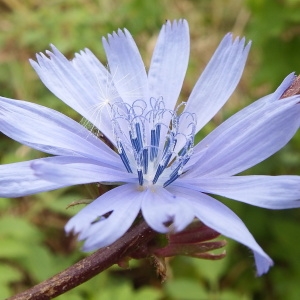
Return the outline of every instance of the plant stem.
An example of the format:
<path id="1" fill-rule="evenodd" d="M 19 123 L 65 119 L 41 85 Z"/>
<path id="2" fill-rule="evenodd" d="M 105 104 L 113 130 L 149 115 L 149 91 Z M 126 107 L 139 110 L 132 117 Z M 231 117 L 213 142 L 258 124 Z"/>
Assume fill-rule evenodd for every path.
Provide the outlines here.
<path id="1" fill-rule="evenodd" d="M 151 240 L 156 234 L 145 222 L 142 222 L 131 229 L 113 244 L 105 248 L 99 250 L 63 271 L 27 290 L 7 299 L 8 300 L 45 300 L 52 299 L 83 283 L 126 257 L 132 252 L 136 252 L 138 248 Z"/>

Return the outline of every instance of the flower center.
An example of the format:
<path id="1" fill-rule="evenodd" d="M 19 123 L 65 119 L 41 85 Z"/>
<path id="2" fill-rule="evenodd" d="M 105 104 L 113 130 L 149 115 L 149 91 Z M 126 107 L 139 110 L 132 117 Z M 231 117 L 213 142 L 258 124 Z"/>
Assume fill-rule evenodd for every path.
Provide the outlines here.
<path id="1" fill-rule="evenodd" d="M 157 99 L 151 98 L 149 106 L 144 100 L 137 100 L 131 105 L 119 102 L 112 105 L 112 121 L 118 152 L 125 167 L 129 173 L 137 173 L 140 186 L 159 184 L 165 187 L 169 185 L 182 174 L 183 168 L 192 155 L 193 150 L 196 122 L 196 118 L 195 114 L 186 112 L 179 113 L 179 111 L 185 104 L 184 102 L 174 110 L 166 109 L 162 98 Z"/>

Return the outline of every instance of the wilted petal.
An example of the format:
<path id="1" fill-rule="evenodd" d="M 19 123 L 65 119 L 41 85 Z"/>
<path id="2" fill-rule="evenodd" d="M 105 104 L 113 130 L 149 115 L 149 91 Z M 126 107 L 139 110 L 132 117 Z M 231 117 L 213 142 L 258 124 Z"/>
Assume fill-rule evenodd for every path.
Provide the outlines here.
<path id="1" fill-rule="evenodd" d="M 262 250 L 244 224 L 236 214 L 235 214 L 228 208 L 220 202 L 205 194 L 185 188 L 173 187 L 169 190 L 186 200 L 185 201 L 185 205 L 189 205 L 198 219 L 211 228 L 223 235 L 233 239 L 249 247 L 254 253 L 257 270 L 257 275 L 259 276 L 267 272 L 273 263 L 269 256 Z"/>
<path id="2" fill-rule="evenodd" d="M 157 99 L 162 96 L 166 109 L 173 109 L 178 99 L 188 64 L 189 53 L 190 47 L 188 23 L 184 20 L 180 20 L 172 22 L 168 21 L 163 26 L 160 32 L 152 58 L 148 74 L 149 86 L 149 91 L 151 91 L 151 96 Z"/>
<path id="3" fill-rule="evenodd" d="M 171 193 L 165 189 L 158 186 L 153 188 L 154 189 L 149 188 L 143 191 L 142 212 L 145 219 L 149 226 L 155 230 L 162 233 L 173 231 L 177 232 L 183 230 L 187 225 L 191 223 L 194 217 L 193 211 L 183 202 L 177 196 L 175 193 Z"/>
<path id="4" fill-rule="evenodd" d="M 234 176 L 221 178 L 215 177 L 211 178 L 207 177 L 189 179 L 187 178 L 183 178 L 176 181 L 176 185 L 207 193 L 219 195 L 225 197 L 250 204 L 256 206 L 272 209 L 283 209 L 300 207 L 300 176 L 256 176 Z"/>
<path id="5" fill-rule="evenodd" d="M 33 103 L 0 97 L 0 131 L 17 141 L 38 150 L 55 155 L 78 155 L 92 158 L 99 161 L 109 164 L 116 167 L 123 168 L 122 164 L 116 153 L 84 127 L 66 116 L 56 111 Z"/>
<path id="6" fill-rule="evenodd" d="M 74 231 L 74 233 L 79 233 L 79 238 L 85 240 L 84 249 L 86 251 L 90 251 L 109 245 L 119 238 L 129 229 L 136 217 L 140 209 L 141 195 L 137 190 L 136 184 L 127 184 L 108 191 L 83 209 L 71 219 L 68 222 L 65 227 L 66 232 Z M 110 213 L 109 217 L 102 216 L 108 213 Z"/>

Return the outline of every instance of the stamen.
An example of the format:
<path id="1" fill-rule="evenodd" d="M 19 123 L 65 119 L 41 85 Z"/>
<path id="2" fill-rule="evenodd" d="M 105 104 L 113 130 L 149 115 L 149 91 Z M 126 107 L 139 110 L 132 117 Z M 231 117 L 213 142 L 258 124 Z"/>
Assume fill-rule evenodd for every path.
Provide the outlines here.
<path id="1" fill-rule="evenodd" d="M 128 173 L 133 173 L 130 166 L 129 160 L 127 156 L 123 146 L 121 142 L 118 142 L 118 151 L 121 159 Z"/>
<path id="2" fill-rule="evenodd" d="M 174 181 L 181 175 L 182 171 L 183 164 L 181 162 L 172 172 L 170 175 L 168 180 L 164 183 L 163 187 L 165 187 L 172 183 Z"/>
<path id="3" fill-rule="evenodd" d="M 169 177 L 163 184 L 163 188 L 169 185 L 173 182 L 182 174 L 184 166 L 188 161 L 192 154 L 196 124 L 196 119 L 194 114 L 184 112 L 178 115 L 178 108 L 174 111 L 166 109 L 162 98 L 156 99 L 150 98 L 150 110 L 147 110 L 147 103 L 143 100 L 136 100 L 131 106 L 125 103 L 118 103 L 113 106 L 112 121 L 117 142 L 118 151 L 126 170 L 130 173 L 136 172 L 140 186 L 150 183 L 157 184 L 158 180 L 167 168 Z M 161 140 L 162 125 L 166 136 L 163 144 Z M 125 131 L 126 123 L 129 129 L 127 133 Z M 146 134 L 149 129 L 149 135 Z M 162 147 L 161 151 L 158 147 Z"/>
<path id="4" fill-rule="evenodd" d="M 142 187 L 143 184 L 143 180 L 144 182 L 143 177 L 143 171 L 140 169 L 137 170 L 139 183 Z"/>
<path id="5" fill-rule="evenodd" d="M 153 162 L 157 155 L 156 146 L 156 132 L 153 128 L 151 131 L 151 146 L 152 146 L 150 150 L 150 160 Z"/>
<path id="6" fill-rule="evenodd" d="M 151 129 L 151 150 L 150 157 L 151 161 L 155 161 L 153 160 L 156 159 L 158 154 L 158 149 L 160 141 L 161 124 L 157 124 L 155 128 L 156 129 Z"/>
<path id="7" fill-rule="evenodd" d="M 169 163 L 170 160 L 172 156 L 172 152 L 168 151 L 163 157 L 162 161 L 160 163 L 153 180 L 152 182 L 154 185 L 157 181 L 159 177 L 163 172 Z"/>
<path id="8" fill-rule="evenodd" d="M 130 139 L 131 139 L 131 143 L 133 147 L 136 152 L 139 152 L 140 148 L 139 150 L 140 147 L 139 142 L 137 137 L 133 138 L 133 136 L 132 131 L 129 131 Z"/>
<path id="9" fill-rule="evenodd" d="M 141 132 L 140 125 L 141 124 L 137 123 L 135 125 L 136 130 L 137 142 L 137 152 L 139 152 L 143 147 L 143 142 Z"/>
<path id="10" fill-rule="evenodd" d="M 163 185 L 164 189 L 166 187 L 176 180 L 180 175 L 176 174 L 176 177 L 174 174 L 174 176 L 169 178 Z"/>
<path id="11" fill-rule="evenodd" d="M 144 173 L 147 174 L 148 172 L 148 149 L 143 149 L 143 155 L 142 153 L 143 157 L 142 162 Z"/>
<path id="12" fill-rule="evenodd" d="M 152 182 L 154 184 L 156 183 L 159 177 L 163 172 L 165 168 L 164 165 L 159 164 L 158 168 L 157 169 L 156 173 Z"/>

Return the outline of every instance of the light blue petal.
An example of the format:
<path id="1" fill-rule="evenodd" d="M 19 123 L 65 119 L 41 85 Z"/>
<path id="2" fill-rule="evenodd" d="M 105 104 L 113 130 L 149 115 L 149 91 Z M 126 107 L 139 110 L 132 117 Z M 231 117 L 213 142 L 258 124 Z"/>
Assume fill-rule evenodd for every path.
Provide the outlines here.
<path id="1" fill-rule="evenodd" d="M 89 157 L 104 163 L 123 169 L 121 161 L 116 153 L 84 127 L 66 116 L 56 111 L 33 103 L 0 97 L 0 131 L 19 142 L 41 151 L 56 155 L 76 155 Z"/>
<path id="2" fill-rule="evenodd" d="M 160 32 L 152 58 L 148 75 L 150 96 L 156 99 L 160 97 L 163 98 L 166 108 L 173 110 L 178 99 L 179 95 L 185 75 L 188 63 L 190 47 L 189 30 L 187 20 L 181 20 L 172 22 L 168 21 L 163 26 Z"/>
<path id="3" fill-rule="evenodd" d="M 82 115 L 86 119 L 97 127 L 109 138 L 113 139 L 111 124 L 107 120 L 108 113 L 107 106 L 103 105 L 103 91 L 107 90 L 108 86 L 106 79 L 110 82 L 110 76 L 100 62 L 95 63 L 95 56 L 88 51 L 80 55 L 77 54 L 74 63 L 65 58 L 52 44 L 52 52 L 46 51 L 50 58 L 41 53 L 37 55 L 38 62 L 30 60 L 31 64 L 44 84 L 50 91 L 64 102 Z M 95 77 L 98 77 L 98 84 L 95 84 Z M 89 76 L 85 75 L 90 72 Z"/>
<path id="4" fill-rule="evenodd" d="M 294 72 L 286 76 L 282 82 L 273 94 L 268 95 L 260 99 L 268 102 L 276 101 L 281 98 L 281 97 L 284 93 L 292 84 L 296 79 L 297 77 Z M 260 100 L 256 101 L 257 102 Z"/>
<path id="5" fill-rule="evenodd" d="M 132 182 L 137 182 L 136 175 L 127 172 L 126 169 L 120 170 L 113 168 L 109 165 L 102 164 L 94 160 L 81 157 L 63 157 L 62 159 L 39 161 L 32 163 L 32 168 L 37 176 L 42 179 L 63 184 L 65 186 L 98 182 L 105 184 Z"/>
<path id="6" fill-rule="evenodd" d="M 208 226 L 223 235 L 233 239 L 243 244 L 251 249 L 254 253 L 257 271 L 257 275 L 259 276 L 267 272 L 273 264 L 271 259 L 262 249 L 257 243 L 240 218 L 224 205 L 208 195 L 195 191 L 189 189 L 185 189 L 181 187 L 173 187 L 169 189 L 180 198 L 185 199 L 185 205 L 189 205 L 198 219 L 200 220 Z"/>
<path id="7" fill-rule="evenodd" d="M 300 207 L 300 176 L 233 176 L 231 177 L 219 178 L 215 177 L 211 178 L 204 177 L 200 178 L 180 178 L 173 184 L 180 186 L 187 187 L 191 189 L 207 193 L 219 195 L 225 197 L 253 205 L 271 209 L 283 209 Z"/>
<path id="8" fill-rule="evenodd" d="M 142 194 L 143 196 L 142 207 L 141 207 L 143 216 L 150 227 L 159 232 L 164 233 L 173 231 L 177 232 L 182 230 L 193 221 L 194 215 L 193 211 L 174 194 L 161 187 L 157 186 L 155 187 L 146 189 Z M 172 223 L 170 227 L 170 222 Z"/>
<path id="9" fill-rule="evenodd" d="M 112 81 L 111 75 L 109 72 L 89 49 L 86 48 L 79 53 L 75 53 L 75 57 L 70 61 L 78 73 L 82 74 L 86 79 L 89 83 L 89 84 L 95 88 L 99 88 L 100 89 L 107 86 L 107 83 Z"/>
<path id="10" fill-rule="evenodd" d="M 241 77 L 250 48 L 250 42 L 245 47 L 245 40 L 244 38 L 240 40 L 237 37 L 233 42 L 232 38 L 232 34 L 227 34 L 223 39 L 196 84 L 188 100 L 185 111 L 191 113 L 195 113 L 197 116 L 197 122 L 196 133 L 216 114 L 229 98 L 236 87 Z"/>
<path id="11" fill-rule="evenodd" d="M 107 39 L 103 38 L 103 44 L 107 57 L 109 67 L 114 84 L 119 94 L 125 103 L 132 104 L 136 99 L 148 101 L 148 82 L 144 64 L 140 55 L 137 47 L 130 33 L 125 28 L 123 32 L 120 28 L 117 33 L 115 31 L 112 35 L 108 35 Z"/>
<path id="12" fill-rule="evenodd" d="M 83 248 L 84 251 L 91 251 L 103 247 L 108 246 L 119 238 L 129 229 L 136 217 L 140 209 L 141 195 L 135 184 L 127 184 L 113 189 L 105 193 L 83 209 L 77 214 L 69 220 L 65 227 L 66 232 L 70 232 L 79 233 L 79 238 L 86 241 Z M 100 217 L 109 212 L 112 212 L 108 218 Z"/>
<path id="13" fill-rule="evenodd" d="M 222 134 L 223 126 L 228 128 L 241 121 L 245 118 L 245 116 L 251 115 L 262 108 L 265 104 L 273 102 L 279 100 L 282 95 L 295 79 L 294 73 L 291 73 L 286 77 L 274 93 L 267 95 L 252 103 L 232 116 L 215 129 L 212 134 L 207 136 L 203 141 L 199 143 L 195 146 L 193 151 L 193 155 L 185 167 L 189 168 L 199 160 L 199 158 L 209 149 L 205 145 L 205 139 L 211 139 L 218 136 Z"/>
<path id="14" fill-rule="evenodd" d="M 40 162 L 56 161 L 57 157 L 52 157 L 48 158 L 44 158 L 23 162 L 8 164 L 4 165 L 0 165 L 0 197 L 6 197 L 8 198 L 19 197 L 51 190 L 57 189 L 65 186 L 64 183 L 58 181 L 56 182 L 51 182 L 38 177 L 35 172 L 32 168 L 32 164 Z M 61 159 L 62 157 L 58 158 Z"/>
<path id="15" fill-rule="evenodd" d="M 227 176 L 236 174 L 245 170 L 264 160 L 286 145 L 296 132 L 300 125 L 300 114 L 299 95 L 276 101 L 260 101 L 259 105 L 253 104 L 254 109 L 244 109 L 223 123 L 205 138 L 195 147 L 195 151 L 191 161 L 186 167 L 191 170 L 186 174 L 187 177 L 214 176 Z"/>
<path id="16" fill-rule="evenodd" d="M 97 90 L 97 103 L 93 106 L 91 108 L 88 115 L 88 120 L 93 120 L 93 124 L 103 133 L 110 139 L 113 144 L 115 144 L 114 134 L 113 133 L 113 128 L 111 125 L 111 105 L 116 102 L 120 103 L 122 100 L 119 95 L 114 85 L 113 78 L 109 72 L 89 49 L 85 49 L 85 51 L 80 51 L 80 54 L 76 53 L 75 58 L 71 61 L 74 67 L 82 76 L 86 78 L 89 83 Z"/>

